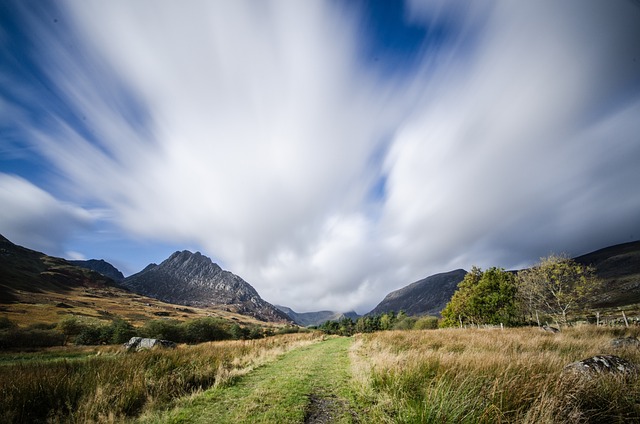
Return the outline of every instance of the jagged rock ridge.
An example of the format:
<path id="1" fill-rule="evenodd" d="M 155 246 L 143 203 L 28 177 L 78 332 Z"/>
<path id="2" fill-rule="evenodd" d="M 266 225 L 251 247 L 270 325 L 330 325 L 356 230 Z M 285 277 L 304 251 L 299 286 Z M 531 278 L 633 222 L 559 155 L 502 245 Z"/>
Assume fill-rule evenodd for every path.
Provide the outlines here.
<path id="1" fill-rule="evenodd" d="M 269 303 L 263 300 L 254 288 L 237 275 L 222 269 L 207 257 L 198 252 L 194 253 L 186 251 L 177 251 L 159 265 L 151 264 L 142 271 L 124 279 L 123 285 L 135 292 L 170 303 L 202 307 L 213 306 L 226 306 L 230 309 L 241 314 L 249 315 L 264 321 L 277 322 L 290 322 L 289 317 Z"/>
<path id="2" fill-rule="evenodd" d="M 368 315 L 380 314 L 393 311 L 396 312 L 403 311 L 409 315 L 430 315 L 439 316 L 442 310 L 450 300 L 458 285 L 464 278 L 467 272 L 462 269 L 452 271 L 433 275 L 413 283 L 407 286 L 388 294 Z"/>
<path id="3" fill-rule="evenodd" d="M 79 267 L 95 271 L 99 273 L 112 279 L 117 282 L 122 282 L 125 278 L 123 274 L 115 267 L 110 263 L 103 260 L 89 259 L 91 260 L 67 260 L 67 262 Z"/>
<path id="4" fill-rule="evenodd" d="M 342 312 L 329 311 L 307 312 L 301 313 L 293 311 L 292 309 L 284 306 L 274 305 L 280 310 L 286 314 L 297 324 L 301 326 L 313 326 L 322 324 L 328 321 L 338 321 L 344 318 L 349 318 L 356 319 L 360 316 L 354 311 L 342 313 Z"/>

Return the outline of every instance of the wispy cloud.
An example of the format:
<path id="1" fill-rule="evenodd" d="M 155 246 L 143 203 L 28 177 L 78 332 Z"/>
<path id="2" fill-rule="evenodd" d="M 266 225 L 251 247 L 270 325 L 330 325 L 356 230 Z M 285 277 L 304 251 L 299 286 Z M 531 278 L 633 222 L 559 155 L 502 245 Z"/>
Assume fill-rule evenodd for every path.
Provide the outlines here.
<path id="1" fill-rule="evenodd" d="M 578 253 L 640 235 L 638 182 L 640 87 L 639 12 L 632 3 L 538 2 L 528 5 L 497 2 L 482 8 L 461 2 L 407 2 L 406 21 L 425 28 L 423 40 L 407 60 L 382 63 L 362 56 L 365 35 L 358 11 L 341 8 L 332 2 L 189 2 L 67 1 L 60 10 L 21 11 L 36 50 L 34 64 L 43 86 L 21 82 L 23 103 L 2 97 L 30 144 L 64 176 L 57 186 L 79 204 L 104 206 L 125 232 L 147 238 L 197 246 L 252 283 L 268 300 L 301 309 L 370 309 L 389 291 L 432 273 L 475 264 L 511 267 L 528 262 L 553 249 Z M 48 93 L 46 107 L 36 106 L 44 86 Z M 17 78 L 4 73 L 3 82 Z"/>
<path id="2" fill-rule="evenodd" d="M 0 233 L 13 242 L 22 245 L 54 255 L 63 256 L 65 253 L 62 247 L 71 234 L 89 228 L 95 217 L 91 212 L 76 206 L 58 200 L 45 191 L 25 180 L 16 176 L 0 173 Z"/>

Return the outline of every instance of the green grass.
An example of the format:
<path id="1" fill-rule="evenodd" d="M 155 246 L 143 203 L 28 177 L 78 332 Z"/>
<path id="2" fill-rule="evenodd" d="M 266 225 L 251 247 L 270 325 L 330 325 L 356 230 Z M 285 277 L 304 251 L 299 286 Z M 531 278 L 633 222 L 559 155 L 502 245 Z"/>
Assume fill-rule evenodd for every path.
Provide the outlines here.
<path id="1" fill-rule="evenodd" d="M 81 359 L 66 359 L 56 354 L 36 356 L 8 357 L 7 364 L 0 367 L 0 408 L 3 423 L 59 422 L 79 423 L 84 422 L 118 422 L 138 416 L 145 411 L 166 408 L 172 405 L 175 400 L 209 388 L 216 384 L 223 385 L 233 375 L 251 369 L 301 345 L 313 343 L 315 335 L 310 334 L 289 334 L 260 340 L 205 343 L 195 346 L 184 346 L 171 350 L 156 349 L 137 353 L 108 353 Z"/>
<path id="2" fill-rule="evenodd" d="M 554 335 L 532 328 L 522 328 L 501 330 L 454 329 L 422 331 L 385 332 L 357 336 L 353 355 L 354 373 L 360 383 L 361 398 L 369 403 L 367 420 L 373 422 L 396 423 L 589 423 L 640 422 L 640 380 L 637 375 L 604 375 L 591 378 L 576 378 L 563 374 L 563 369 L 568 363 L 595 355 L 608 353 L 620 356 L 636 364 L 640 364 L 640 350 L 636 348 L 613 350 L 610 345 L 611 339 L 620 335 L 620 329 L 586 326 L 566 329 L 561 333 Z M 637 329 L 628 329 L 627 335 L 637 335 Z"/>
<path id="3" fill-rule="evenodd" d="M 350 363 L 348 352 L 352 342 L 350 338 L 334 338 L 323 342 L 297 349 L 283 356 L 276 361 L 260 368 L 230 385 L 218 386 L 199 395 L 179 402 L 176 409 L 163 414 L 157 414 L 145 418 L 143 422 L 194 423 L 299 423 L 305 422 L 305 417 L 319 409 L 326 409 L 331 418 L 330 422 L 341 423 L 352 423 L 355 407 L 351 386 Z"/>

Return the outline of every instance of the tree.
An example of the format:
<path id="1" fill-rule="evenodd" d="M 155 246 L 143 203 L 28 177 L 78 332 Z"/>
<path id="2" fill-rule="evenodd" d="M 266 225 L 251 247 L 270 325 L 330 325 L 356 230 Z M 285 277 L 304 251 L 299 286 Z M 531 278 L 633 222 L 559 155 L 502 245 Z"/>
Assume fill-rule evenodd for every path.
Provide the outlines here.
<path id="1" fill-rule="evenodd" d="M 567 315 L 589 303 L 602 288 L 602 283 L 595 275 L 595 268 L 579 264 L 573 260 L 563 255 L 550 255 L 531 268 L 520 271 L 517 276 L 519 291 L 519 296 L 526 313 L 531 317 L 539 311 L 554 316 L 556 320 L 561 319 L 563 324 L 567 325 Z"/>
<path id="2" fill-rule="evenodd" d="M 455 326 L 465 323 L 476 325 L 485 324 L 500 324 L 513 325 L 518 323 L 518 309 L 517 288 L 515 276 L 501 268 L 493 267 L 483 272 L 480 268 L 474 266 L 471 271 L 467 273 L 449 302 L 442 312 L 442 326 Z"/>

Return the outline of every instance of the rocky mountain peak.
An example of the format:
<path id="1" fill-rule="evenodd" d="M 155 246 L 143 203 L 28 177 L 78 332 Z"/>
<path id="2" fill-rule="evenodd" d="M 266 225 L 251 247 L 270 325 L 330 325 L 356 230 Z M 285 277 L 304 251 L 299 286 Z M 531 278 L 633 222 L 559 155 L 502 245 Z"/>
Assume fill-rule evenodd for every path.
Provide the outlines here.
<path id="1" fill-rule="evenodd" d="M 246 314 L 265 321 L 286 322 L 290 321 L 289 317 L 261 298 L 254 288 L 237 275 L 224 270 L 209 258 L 199 252 L 194 253 L 185 250 L 175 252 L 168 258 L 158 265 L 149 265 L 144 270 L 125 279 L 124 285 L 135 292 L 171 303 L 204 307 L 211 306 L 225 306 L 239 313 Z"/>

